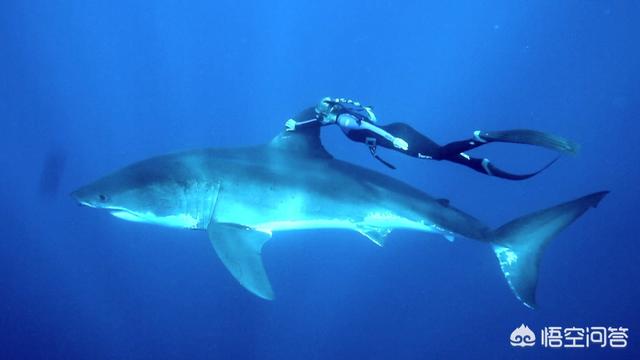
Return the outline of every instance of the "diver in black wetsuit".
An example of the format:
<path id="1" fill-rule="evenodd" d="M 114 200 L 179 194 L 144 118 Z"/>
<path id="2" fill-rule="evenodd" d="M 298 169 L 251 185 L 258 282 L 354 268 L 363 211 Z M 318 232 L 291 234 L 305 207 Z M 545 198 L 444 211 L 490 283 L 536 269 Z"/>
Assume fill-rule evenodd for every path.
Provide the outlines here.
<path id="1" fill-rule="evenodd" d="M 314 108 L 310 108 L 304 111 L 294 119 L 289 119 L 285 125 L 287 131 L 294 131 L 298 129 L 314 126 L 324 126 L 336 123 L 351 140 L 366 144 L 375 158 L 391 168 L 396 168 L 378 156 L 376 150 L 378 146 L 396 150 L 411 156 L 423 159 L 440 160 L 445 160 L 464 165 L 483 174 L 511 180 L 522 180 L 532 177 L 550 166 L 557 158 L 536 172 L 525 174 L 512 174 L 497 168 L 487 158 L 477 158 L 469 156 L 465 152 L 491 142 L 519 143 L 540 146 L 562 152 L 573 153 L 577 152 L 577 146 L 568 140 L 551 134 L 530 130 L 512 130 L 488 132 L 474 131 L 471 139 L 453 142 L 440 146 L 432 140 L 405 123 L 394 123 L 384 126 L 375 125 L 377 120 L 372 108 L 351 100 L 325 98 Z"/>

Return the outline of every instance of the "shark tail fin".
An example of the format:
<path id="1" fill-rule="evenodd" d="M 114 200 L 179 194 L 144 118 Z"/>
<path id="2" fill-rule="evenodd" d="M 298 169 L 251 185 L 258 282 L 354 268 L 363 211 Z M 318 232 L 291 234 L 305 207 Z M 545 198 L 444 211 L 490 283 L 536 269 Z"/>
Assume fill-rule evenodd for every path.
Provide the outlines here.
<path id="1" fill-rule="evenodd" d="M 535 291 L 537 283 L 539 260 L 545 244 L 552 238 L 584 213 L 591 207 L 596 207 L 601 200 L 607 195 L 609 191 L 604 191 L 595 193 L 536 212 L 516 219 L 500 227 L 493 232 L 492 244 L 501 268 L 506 279 L 515 296 L 527 306 L 533 309 L 536 305 L 535 298 Z"/>

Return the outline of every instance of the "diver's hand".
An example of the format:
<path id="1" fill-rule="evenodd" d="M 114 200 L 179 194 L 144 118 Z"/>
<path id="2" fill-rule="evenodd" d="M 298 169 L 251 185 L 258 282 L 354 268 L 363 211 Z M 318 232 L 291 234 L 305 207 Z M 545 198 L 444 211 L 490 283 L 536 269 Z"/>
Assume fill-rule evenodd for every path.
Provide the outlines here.
<path id="1" fill-rule="evenodd" d="M 406 151 L 408 150 L 408 143 L 404 140 L 401 138 L 396 137 L 393 141 L 393 146 L 396 148 Z"/>
<path id="2" fill-rule="evenodd" d="M 286 131 L 294 131 L 296 127 L 296 121 L 293 119 L 288 119 L 285 124 Z"/>

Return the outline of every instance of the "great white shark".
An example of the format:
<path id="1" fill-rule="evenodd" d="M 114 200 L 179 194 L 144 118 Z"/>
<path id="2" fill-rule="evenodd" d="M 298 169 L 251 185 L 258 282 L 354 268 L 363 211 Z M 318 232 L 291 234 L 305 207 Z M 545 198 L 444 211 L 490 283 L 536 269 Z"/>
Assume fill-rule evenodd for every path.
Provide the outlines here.
<path id="1" fill-rule="evenodd" d="M 448 201 L 435 198 L 407 184 L 383 174 L 336 159 L 325 150 L 320 141 L 318 128 L 303 131 L 283 132 L 266 145 L 226 149 L 202 149 L 155 157 L 135 163 L 76 190 L 71 194 L 81 205 L 108 210 L 112 215 L 125 220 L 189 229 L 206 230 L 211 243 L 222 262 L 239 283 L 252 293 L 264 299 L 274 299 L 274 294 L 261 260 L 261 249 L 274 232 L 307 229 L 344 229 L 358 231 L 379 246 L 383 246 L 387 236 L 393 229 L 407 229 L 440 234 L 451 240 L 456 236 L 482 241 L 492 246 L 504 275 L 515 296 L 525 305 L 532 308 L 536 305 L 535 294 L 540 256 L 546 243 L 590 208 L 597 206 L 608 191 L 597 192 L 513 220 L 494 230 L 475 218 L 451 205 Z"/>

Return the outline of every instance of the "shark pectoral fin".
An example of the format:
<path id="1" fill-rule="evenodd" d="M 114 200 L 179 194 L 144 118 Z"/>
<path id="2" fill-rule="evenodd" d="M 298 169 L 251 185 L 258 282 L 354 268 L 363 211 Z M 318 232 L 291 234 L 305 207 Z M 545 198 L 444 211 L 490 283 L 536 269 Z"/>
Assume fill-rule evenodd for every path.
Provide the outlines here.
<path id="1" fill-rule="evenodd" d="M 379 227 L 365 226 L 358 225 L 357 228 L 360 233 L 365 236 L 380 247 L 384 246 L 385 241 L 387 236 L 391 231 L 391 229 Z"/>
<path id="2" fill-rule="evenodd" d="M 210 241 L 222 262 L 241 285 L 254 294 L 264 299 L 273 300 L 274 296 L 272 289 L 263 265 L 261 257 L 261 250 L 264 243 L 271 238 L 269 234 L 244 227 L 231 224 L 214 223 L 212 222 L 207 229 Z"/>

